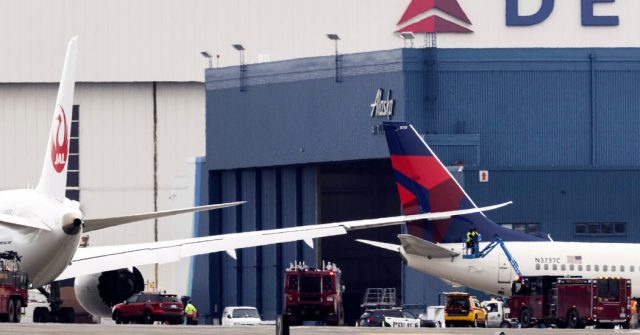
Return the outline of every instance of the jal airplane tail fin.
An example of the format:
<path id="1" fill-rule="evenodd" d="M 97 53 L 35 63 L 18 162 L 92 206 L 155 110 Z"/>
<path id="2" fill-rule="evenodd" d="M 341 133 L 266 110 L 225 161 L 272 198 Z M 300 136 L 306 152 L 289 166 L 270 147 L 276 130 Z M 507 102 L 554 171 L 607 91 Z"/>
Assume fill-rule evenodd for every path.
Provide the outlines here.
<path id="1" fill-rule="evenodd" d="M 44 162 L 39 182 L 35 189 L 40 192 L 62 200 L 65 196 L 67 174 L 72 118 L 72 109 L 74 92 L 78 37 L 74 36 L 68 43 L 64 64 L 52 120 Z"/>
<path id="2" fill-rule="evenodd" d="M 477 208 L 475 204 L 458 183 L 410 123 L 403 122 L 384 122 L 384 128 L 397 187 L 404 215 Z M 411 222 L 407 224 L 408 232 L 412 235 L 431 242 L 449 243 L 462 241 L 469 229 L 476 228 L 485 240 L 491 240 L 496 234 L 506 241 L 521 241 L 540 240 L 537 237 L 502 227 L 493 222 L 481 212 L 452 217 L 445 220 Z"/>

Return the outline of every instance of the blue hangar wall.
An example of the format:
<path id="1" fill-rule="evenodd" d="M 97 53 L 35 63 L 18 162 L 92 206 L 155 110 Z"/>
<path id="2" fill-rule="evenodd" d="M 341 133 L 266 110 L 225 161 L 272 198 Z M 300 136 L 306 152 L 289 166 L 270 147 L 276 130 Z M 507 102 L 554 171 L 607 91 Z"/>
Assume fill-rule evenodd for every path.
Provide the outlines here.
<path id="1" fill-rule="evenodd" d="M 426 138 L 445 164 L 464 163 L 463 185 L 477 203 L 485 205 L 513 199 L 516 204 L 489 214 L 497 223 L 534 226 L 558 240 L 640 242 L 640 211 L 634 200 L 640 198 L 640 150 L 638 144 L 640 120 L 640 49 L 402 49 L 340 56 L 338 70 L 333 56 L 206 70 L 207 157 L 203 169 L 203 199 L 210 202 L 248 200 L 246 205 L 213 213 L 200 224 L 199 235 L 284 227 L 322 222 L 323 169 L 328 165 L 355 162 L 364 175 L 368 163 L 386 165 L 387 149 L 383 136 L 372 131 L 383 120 L 371 117 L 370 106 L 378 89 L 383 89 L 385 99 L 389 89 L 395 106 L 392 120 L 409 120 Z M 217 319 L 225 305 L 256 305 L 269 320 L 282 309 L 282 271 L 294 258 L 315 266 L 320 255 L 301 242 L 241 250 L 236 261 L 223 252 L 196 258 L 192 295 L 204 314 Z M 402 302 L 436 304 L 444 283 L 402 267 Z M 373 256 L 362 256 L 363 267 L 375 267 L 376 257 L 388 257 L 366 248 Z M 479 183 L 478 170 L 489 170 L 489 183 Z"/>

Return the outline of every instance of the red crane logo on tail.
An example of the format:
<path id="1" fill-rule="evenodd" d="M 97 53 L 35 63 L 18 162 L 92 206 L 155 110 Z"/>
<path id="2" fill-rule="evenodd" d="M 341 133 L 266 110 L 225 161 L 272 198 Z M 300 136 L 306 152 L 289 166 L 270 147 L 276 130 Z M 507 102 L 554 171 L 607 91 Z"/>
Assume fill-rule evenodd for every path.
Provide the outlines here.
<path id="1" fill-rule="evenodd" d="M 68 156 L 68 144 L 69 140 L 68 136 L 67 121 L 65 111 L 59 104 L 57 107 L 51 134 L 51 158 L 53 166 L 56 172 L 61 173 L 64 169 L 66 165 Z"/>
<path id="2" fill-rule="evenodd" d="M 434 9 L 438 9 L 442 12 L 447 14 L 456 19 L 470 25 L 471 22 L 457 0 L 412 0 L 408 7 L 399 21 L 396 25 L 403 25 L 423 14 Z M 436 14 L 400 28 L 395 32 L 431 33 L 445 32 L 466 33 L 470 33 L 472 30 L 443 18 Z"/>

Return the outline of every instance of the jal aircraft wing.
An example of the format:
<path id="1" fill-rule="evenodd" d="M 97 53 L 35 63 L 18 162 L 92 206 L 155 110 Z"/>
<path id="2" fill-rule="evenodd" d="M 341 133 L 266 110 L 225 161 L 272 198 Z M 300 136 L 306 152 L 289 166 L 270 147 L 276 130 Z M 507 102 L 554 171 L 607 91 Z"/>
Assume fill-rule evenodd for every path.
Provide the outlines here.
<path id="1" fill-rule="evenodd" d="M 112 227 L 124 224 L 157 218 L 176 215 L 186 213 L 205 211 L 235 206 L 246 203 L 246 201 L 235 202 L 207 205 L 195 207 L 147 213 L 116 217 L 103 218 L 97 219 L 87 219 L 83 220 L 84 227 L 83 232 L 89 232 Z"/>
<path id="2" fill-rule="evenodd" d="M 486 211 L 502 207 L 512 203 L 508 202 L 502 204 L 479 208 L 413 215 L 350 221 L 257 231 L 236 233 L 178 240 L 113 246 L 78 248 L 72 262 L 56 280 L 61 280 L 106 271 L 143 265 L 174 262 L 186 257 L 216 252 L 225 251 L 233 258 L 237 249 L 303 240 L 308 246 L 313 247 L 313 239 L 330 236 L 342 235 L 351 230 L 380 227 L 401 224 L 408 221 L 423 220 L 440 220 L 481 211 Z"/>

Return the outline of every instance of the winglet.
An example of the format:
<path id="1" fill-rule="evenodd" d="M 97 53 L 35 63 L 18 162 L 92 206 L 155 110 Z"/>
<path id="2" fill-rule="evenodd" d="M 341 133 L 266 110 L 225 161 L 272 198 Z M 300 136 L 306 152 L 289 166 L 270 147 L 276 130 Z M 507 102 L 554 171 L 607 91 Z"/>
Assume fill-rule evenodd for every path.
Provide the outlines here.
<path id="1" fill-rule="evenodd" d="M 358 242 L 374 246 L 380 248 L 396 252 L 400 252 L 400 245 L 398 245 L 387 243 L 368 240 L 360 239 L 356 239 Z"/>
<path id="2" fill-rule="evenodd" d="M 69 41 L 66 52 L 65 60 L 55 106 L 49 135 L 49 139 L 39 182 L 36 188 L 37 191 L 54 197 L 61 200 L 65 198 L 65 194 L 68 164 L 72 118 L 72 112 L 75 80 L 78 37 L 75 36 Z"/>

